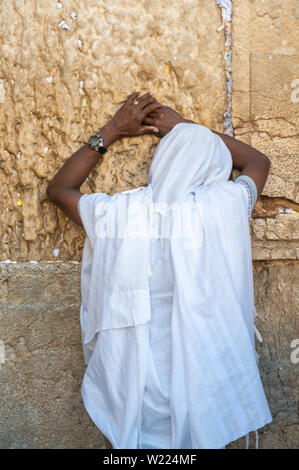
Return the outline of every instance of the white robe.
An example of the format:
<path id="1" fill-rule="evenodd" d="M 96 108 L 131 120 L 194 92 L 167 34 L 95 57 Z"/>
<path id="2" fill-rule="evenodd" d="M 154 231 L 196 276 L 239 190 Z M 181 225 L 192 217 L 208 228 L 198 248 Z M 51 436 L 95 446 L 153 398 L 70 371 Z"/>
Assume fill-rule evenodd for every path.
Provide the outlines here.
<path id="1" fill-rule="evenodd" d="M 116 449 L 131 448 L 177 448 L 204 449 L 221 448 L 230 442 L 272 421 L 256 362 L 254 342 L 254 300 L 250 236 L 247 216 L 248 200 L 245 188 L 228 180 L 232 165 L 230 153 L 220 138 L 201 125 L 179 124 L 160 141 L 152 161 L 148 186 L 110 196 L 103 193 L 85 194 L 79 199 L 78 209 L 87 234 L 83 252 L 81 282 L 82 303 L 80 313 L 83 347 L 87 367 L 82 386 L 82 395 L 85 407 L 95 423 Z M 118 225 L 122 219 L 122 204 L 128 208 L 125 226 L 132 230 L 145 225 L 151 226 L 154 222 L 155 211 L 151 212 L 153 203 L 170 203 L 179 202 L 200 203 L 200 229 L 194 236 L 172 237 L 174 224 L 170 217 L 170 237 L 152 242 L 150 237 L 99 238 L 94 228 L 106 230 L 109 224 L 107 207 L 114 208 Z M 139 211 L 137 203 L 147 208 L 148 212 Z M 158 264 L 155 270 L 155 256 Z"/>

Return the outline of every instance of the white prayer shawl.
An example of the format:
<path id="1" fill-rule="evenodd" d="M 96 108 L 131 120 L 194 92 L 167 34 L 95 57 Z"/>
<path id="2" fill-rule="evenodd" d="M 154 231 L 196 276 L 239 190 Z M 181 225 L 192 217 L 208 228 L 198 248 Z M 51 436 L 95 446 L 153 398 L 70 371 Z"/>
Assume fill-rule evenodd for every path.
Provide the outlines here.
<path id="1" fill-rule="evenodd" d="M 156 212 L 160 213 L 163 221 L 163 204 L 190 203 L 200 220 L 199 229 L 191 236 L 189 231 L 184 237 L 174 239 L 175 215 L 170 216 L 170 247 L 174 278 L 173 306 L 171 324 L 171 383 L 170 398 L 172 437 L 172 448 L 210 449 L 223 447 L 230 442 L 269 423 L 272 419 L 261 381 L 255 355 L 254 334 L 254 319 L 255 313 L 250 233 L 247 213 L 248 197 L 244 186 L 228 180 L 232 167 L 231 155 L 221 138 L 201 125 L 179 123 L 160 141 L 151 163 L 148 186 L 110 196 L 103 193 L 85 194 L 80 198 L 78 208 L 87 235 L 82 256 L 81 288 L 82 300 L 80 315 L 83 349 L 87 366 L 82 386 L 83 401 L 90 416 L 115 449 L 142 448 L 142 401 L 146 372 L 148 329 L 151 318 L 151 308 L 148 277 L 149 269 L 150 237 L 102 238 L 96 235 L 104 232 L 110 224 L 107 207 L 114 208 L 118 227 L 123 220 L 122 204 L 128 208 L 125 226 L 130 232 L 154 224 Z M 187 428 L 190 442 L 183 442 Z M 160 208 L 151 210 L 156 203 L 162 203 Z M 139 210 L 141 203 L 146 211 Z"/>

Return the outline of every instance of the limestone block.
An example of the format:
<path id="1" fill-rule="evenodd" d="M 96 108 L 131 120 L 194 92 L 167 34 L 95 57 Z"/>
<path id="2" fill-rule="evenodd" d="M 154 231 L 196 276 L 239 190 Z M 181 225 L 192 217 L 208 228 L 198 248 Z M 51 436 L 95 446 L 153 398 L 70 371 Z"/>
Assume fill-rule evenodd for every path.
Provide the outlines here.
<path id="1" fill-rule="evenodd" d="M 299 203 L 298 186 L 298 169 L 299 141 L 298 137 L 299 75 L 299 64 L 297 48 L 298 40 L 298 3 L 293 0 L 287 0 L 283 2 L 268 0 L 261 2 L 257 0 L 245 0 L 241 2 L 236 0 L 232 3 L 234 8 L 233 35 L 234 40 L 233 49 L 233 123 L 236 137 L 252 145 L 269 156 L 272 163 L 270 174 L 264 189 L 263 195 L 284 197 Z"/>
<path id="2" fill-rule="evenodd" d="M 289 259 L 290 260 L 294 260 L 299 259 L 299 252 L 298 248 L 295 244 L 289 245 L 291 244 L 272 242 L 270 241 L 264 242 L 257 241 L 252 243 L 252 256 L 253 260 L 285 260 Z"/>
<path id="3" fill-rule="evenodd" d="M 62 2 L 62 8 L 57 8 L 57 2 L 15 1 L 0 2 L 0 55 L 3 61 L 0 70 L 0 154 L 1 158 L 0 185 L 2 247 L 1 258 L 22 260 L 39 259 L 55 260 L 54 249 L 60 250 L 58 259 L 80 259 L 84 233 L 47 199 L 45 193 L 47 184 L 68 157 L 85 143 L 89 135 L 108 120 L 132 91 L 151 92 L 164 103 L 172 106 L 185 115 L 214 129 L 223 130 L 223 114 L 226 108 L 226 85 L 223 61 L 224 47 L 224 34 L 216 31 L 221 23 L 221 12 L 214 0 L 190 0 L 168 3 L 165 15 L 165 3 L 158 0 L 112 0 L 83 2 L 66 0 Z M 115 144 L 81 187 L 82 192 L 115 192 L 146 184 L 149 163 L 158 140 L 151 135 L 140 138 L 127 139 Z"/>
<path id="4" fill-rule="evenodd" d="M 298 248 L 299 230 L 299 215 L 295 214 L 282 213 L 275 216 L 277 217 L 262 219 L 252 219 L 251 223 L 252 243 L 252 255 L 254 260 L 285 259 L 298 259 L 299 252 Z"/>
<path id="5" fill-rule="evenodd" d="M 275 219 L 271 218 L 267 219 L 266 224 L 266 231 L 265 235 L 267 239 L 271 239 L 276 240 L 280 239 L 287 240 L 299 240 L 299 215 L 278 214 Z"/>

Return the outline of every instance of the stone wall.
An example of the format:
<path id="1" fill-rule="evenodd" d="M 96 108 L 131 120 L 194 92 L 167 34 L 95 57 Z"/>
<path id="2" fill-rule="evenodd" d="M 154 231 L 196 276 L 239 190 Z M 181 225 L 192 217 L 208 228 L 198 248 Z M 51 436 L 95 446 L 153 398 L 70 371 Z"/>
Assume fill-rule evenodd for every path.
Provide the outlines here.
<path id="1" fill-rule="evenodd" d="M 1 193 L 2 259 L 29 260 L 55 260 L 54 249 L 60 249 L 59 260 L 80 260 L 84 234 L 47 200 L 45 191 L 49 181 L 65 160 L 84 143 L 89 135 L 111 117 L 132 90 L 150 91 L 161 100 L 193 118 L 221 131 L 226 102 L 223 57 L 224 43 L 222 34 L 217 34 L 216 28 L 219 22 L 219 10 L 211 0 L 191 0 L 169 4 L 165 15 L 164 2 L 155 0 L 126 1 L 112 0 L 101 2 L 93 0 L 87 2 L 63 1 L 63 8 L 57 8 L 57 2 L 23 1 L 2 2 L 0 17 L 2 69 L 1 77 L 5 92 L 4 102 L 0 105 L 1 139 L 0 146 L 1 162 Z M 158 138 L 147 136 L 141 139 L 126 139 L 118 142 L 82 186 L 82 192 L 106 191 L 110 193 L 145 184 L 150 159 Z M 70 30 L 58 26 L 63 20 Z M 74 11 L 77 15 L 75 20 L 69 17 Z"/>
<path id="2" fill-rule="evenodd" d="M 215 130 L 231 132 L 238 138 L 265 152 L 272 159 L 271 171 L 262 195 L 254 208 L 251 226 L 254 266 L 257 324 L 263 335 L 263 343 L 257 345 L 261 374 L 274 419 L 273 423 L 261 430 L 260 447 L 287 448 L 298 447 L 298 423 L 296 414 L 295 391 L 298 362 L 290 358 L 296 337 L 296 284 L 298 277 L 299 198 L 298 193 L 298 128 L 299 84 L 298 55 L 298 2 L 294 0 L 233 0 L 233 20 L 222 23 L 221 10 L 213 0 L 184 0 L 166 4 L 160 0 L 63 1 L 3 0 L 0 6 L 0 159 L 0 229 L 1 247 L 0 280 L 0 448 L 99 448 L 103 446 L 102 437 L 85 412 L 80 395 L 80 387 L 84 371 L 79 322 L 80 290 L 80 262 L 85 232 L 47 200 L 45 191 L 48 183 L 67 158 L 85 142 L 90 133 L 111 117 L 128 94 L 137 89 L 143 92 L 150 90 L 161 101 L 172 106 L 185 115 Z M 145 184 L 150 160 L 157 142 L 154 136 L 123 140 L 115 144 L 81 187 L 82 192 L 116 192 Z M 230 445 L 235 448 L 245 445 L 242 439 Z"/>

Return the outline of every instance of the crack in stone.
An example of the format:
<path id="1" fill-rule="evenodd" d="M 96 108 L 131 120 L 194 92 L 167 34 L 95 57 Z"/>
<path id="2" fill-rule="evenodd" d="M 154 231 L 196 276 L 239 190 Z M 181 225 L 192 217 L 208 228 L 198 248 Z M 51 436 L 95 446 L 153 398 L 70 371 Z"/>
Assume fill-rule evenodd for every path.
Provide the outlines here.
<path id="1" fill-rule="evenodd" d="M 231 0 L 216 0 L 217 5 L 221 8 L 222 16 L 222 24 L 218 31 L 224 29 L 225 41 L 225 51 L 224 55 L 225 71 L 227 87 L 227 108 L 224 114 L 224 133 L 232 137 L 233 137 L 234 133 L 232 122 L 232 36 L 231 32 L 232 16 L 232 4 Z"/>
<path id="2" fill-rule="evenodd" d="M 242 123 L 247 124 L 251 124 L 254 122 L 265 120 L 283 120 L 290 124 L 294 126 L 296 126 L 296 123 L 290 121 L 283 117 L 278 116 L 276 117 L 269 117 L 265 118 L 263 117 L 250 120 L 246 120 L 238 116 L 235 116 L 235 118 L 240 120 Z M 242 127 L 240 126 L 238 126 L 234 128 L 237 129 Z"/>
<path id="3" fill-rule="evenodd" d="M 270 134 L 268 131 L 266 131 L 254 129 L 253 131 L 249 130 L 242 133 L 237 134 L 238 136 L 242 136 L 248 134 L 252 134 L 257 133 L 258 135 L 262 134 L 266 134 L 269 138 L 273 140 L 275 138 L 286 139 L 299 137 L 299 134 L 290 135 L 284 136 L 279 134 L 275 135 Z M 236 129 L 238 129 L 237 127 Z"/>

